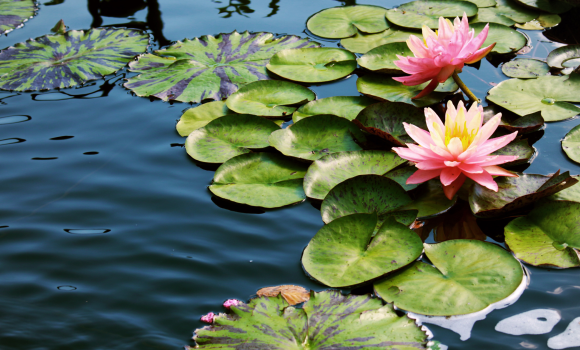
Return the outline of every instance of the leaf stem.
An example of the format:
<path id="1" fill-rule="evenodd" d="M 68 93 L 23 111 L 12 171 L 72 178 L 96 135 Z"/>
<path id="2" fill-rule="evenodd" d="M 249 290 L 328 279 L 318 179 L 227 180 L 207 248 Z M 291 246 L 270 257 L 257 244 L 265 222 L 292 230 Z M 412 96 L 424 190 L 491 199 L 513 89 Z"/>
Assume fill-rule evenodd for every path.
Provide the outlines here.
<path id="1" fill-rule="evenodd" d="M 463 92 L 467 95 L 472 102 L 479 103 L 481 102 L 471 91 L 464 83 L 460 78 L 457 73 L 458 72 L 454 72 L 452 76 L 454 80 L 458 85 Z"/>

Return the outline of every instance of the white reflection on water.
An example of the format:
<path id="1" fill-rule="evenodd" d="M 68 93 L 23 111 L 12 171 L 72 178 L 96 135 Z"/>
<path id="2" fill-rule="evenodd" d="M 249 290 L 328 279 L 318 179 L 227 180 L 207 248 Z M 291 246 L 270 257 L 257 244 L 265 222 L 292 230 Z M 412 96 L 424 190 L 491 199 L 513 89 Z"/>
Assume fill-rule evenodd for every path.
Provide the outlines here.
<path id="1" fill-rule="evenodd" d="M 512 316 L 501 321 L 496 325 L 495 330 L 504 333 L 514 335 L 535 334 L 545 334 L 551 332 L 554 326 L 561 320 L 561 316 L 559 312 L 555 310 L 545 309 L 535 309 L 537 310 L 532 310 Z"/>
<path id="2" fill-rule="evenodd" d="M 570 323 L 564 332 L 560 334 L 550 338 L 548 341 L 548 346 L 552 349 L 563 349 L 567 348 L 580 346 L 580 317 L 577 317 Z"/>

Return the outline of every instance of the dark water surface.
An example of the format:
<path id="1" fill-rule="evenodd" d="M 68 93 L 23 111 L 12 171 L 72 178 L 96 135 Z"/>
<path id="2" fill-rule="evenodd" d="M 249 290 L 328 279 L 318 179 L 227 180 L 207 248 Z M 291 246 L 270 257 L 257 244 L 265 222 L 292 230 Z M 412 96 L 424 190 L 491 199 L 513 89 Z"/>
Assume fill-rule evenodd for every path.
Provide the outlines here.
<path id="1" fill-rule="evenodd" d="M 260 214 L 245 214 L 224 209 L 215 204 L 207 188 L 214 172 L 198 168 L 181 146 L 185 140 L 174 131 L 175 123 L 188 104 L 171 104 L 132 96 L 121 84 L 129 73 L 124 70 L 80 88 L 34 93 L 0 92 L 0 299 L 0 349 L 178 349 L 194 343 L 189 340 L 194 329 L 203 326 L 198 317 L 210 311 L 221 311 L 221 303 L 228 298 L 248 299 L 261 287 L 292 283 L 318 290 L 325 289 L 304 276 L 299 261 L 302 250 L 322 224 L 319 211 L 308 202 Z M 309 0 L 189 0 L 144 1 L 133 13 L 122 7 L 98 9 L 98 2 L 53 0 L 40 6 L 39 14 L 20 29 L 0 38 L 0 48 L 46 34 L 61 17 L 71 29 L 88 29 L 92 24 L 146 26 L 155 37 L 154 48 L 163 43 L 208 34 L 245 30 L 304 35 L 306 18 L 319 10 L 355 1 Z M 577 269 L 561 271 L 531 268 L 531 285 L 515 305 L 492 313 L 475 325 L 471 338 L 463 343 L 457 334 L 436 326 L 429 326 L 437 339 L 455 349 L 545 349 L 548 338 L 564 331 L 571 320 L 580 315 L 580 275 Z M 548 124 L 544 137 L 535 144 L 539 154 L 527 172 L 547 174 L 561 169 L 580 174 L 580 167 L 566 159 L 558 142 L 579 120 Z M 501 319 L 536 308 L 552 308 L 562 312 L 562 320 L 550 334 L 518 337 L 495 332 L 494 327 Z M 481 98 L 496 83 L 507 78 L 485 60 L 480 69 L 468 68 L 462 76 Z M 340 82 L 312 87 L 320 98 L 338 95 L 357 95 L 354 76 Z M 544 58 L 557 44 L 545 43 L 541 32 L 528 32 L 537 49 L 524 56 Z M 358 1 L 388 7 L 399 4 L 395 1 Z M 337 41 L 326 41 L 324 45 L 335 46 Z"/>

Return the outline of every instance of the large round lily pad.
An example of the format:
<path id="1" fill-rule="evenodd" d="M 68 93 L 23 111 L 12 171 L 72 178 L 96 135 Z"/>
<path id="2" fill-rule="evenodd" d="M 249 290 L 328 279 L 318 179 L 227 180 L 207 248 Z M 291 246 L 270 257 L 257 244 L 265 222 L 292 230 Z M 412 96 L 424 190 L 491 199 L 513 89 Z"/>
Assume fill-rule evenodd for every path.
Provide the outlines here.
<path id="1" fill-rule="evenodd" d="M 505 228 L 505 235 L 506 243 L 518 259 L 535 266 L 549 266 L 561 268 L 575 267 L 580 266 L 580 258 L 578 252 L 573 248 L 580 248 L 580 203 L 565 201 L 557 201 L 555 202 L 548 202 L 533 209 L 527 216 L 517 218 L 509 223 Z"/>
<path id="2" fill-rule="evenodd" d="M 489 23 L 489 30 L 488 35 L 485 41 L 482 45 L 482 47 L 486 47 L 494 43 L 496 44 L 491 52 L 501 54 L 505 54 L 517 52 L 527 44 L 528 38 L 514 28 L 500 24 L 494 23 Z M 486 23 L 475 23 L 469 26 L 474 29 L 475 33 L 474 35 L 478 35 L 485 27 Z"/>
<path id="3" fill-rule="evenodd" d="M 346 119 L 331 115 L 320 115 L 315 117 L 303 119 L 288 128 L 276 131 L 271 134 L 269 139 L 270 145 L 274 147 L 285 155 L 308 160 L 316 160 L 327 154 L 346 151 L 353 151 L 362 149 L 357 142 L 365 142 L 366 138 L 359 128 Z"/>
<path id="4" fill-rule="evenodd" d="M 516 59 L 502 65 L 502 72 L 509 77 L 514 78 L 528 79 L 548 75 L 550 67 L 544 62 L 538 60 L 532 59 Z"/>
<path id="5" fill-rule="evenodd" d="M 375 284 L 375 292 L 387 302 L 393 302 L 395 306 L 405 310 L 424 315 L 443 316 L 467 314 L 482 310 L 494 303 L 506 298 L 516 291 L 524 277 L 523 270 L 519 262 L 508 252 L 495 244 L 474 240 L 452 240 L 436 244 L 424 244 L 425 253 L 434 266 L 421 262 L 416 262 L 408 268 L 381 282 Z"/>
<path id="6" fill-rule="evenodd" d="M 556 0 L 515 0 L 519 3 L 525 6 L 547 12 L 557 14 L 565 12 L 571 9 L 572 7 L 571 5 L 565 2 Z"/>
<path id="7" fill-rule="evenodd" d="M 516 23 L 515 27 L 526 30 L 542 30 L 553 27 L 559 24 L 562 20 L 560 16 L 556 14 L 549 14 L 543 13 L 536 18 L 528 22 L 522 24 Z"/>
<path id="8" fill-rule="evenodd" d="M 396 221 L 393 217 L 389 217 L 373 237 L 378 218 L 376 214 L 354 214 L 338 218 L 321 228 L 312 239 L 304 251 L 302 257 L 302 263 L 305 270 L 315 279 L 322 283 L 331 287 L 345 287 L 363 284 L 405 266 L 418 258 L 421 254 L 423 249 L 421 240 L 418 235 L 404 225 Z"/>
<path id="9" fill-rule="evenodd" d="M 307 48 L 305 49 L 294 49 L 284 50 L 279 52 L 273 56 L 267 66 L 268 70 L 284 78 L 294 81 L 310 83 L 326 82 L 339 79 L 347 76 L 353 72 L 357 67 L 356 56 L 350 52 L 342 49 L 334 48 Z"/>
<path id="10" fill-rule="evenodd" d="M 580 163 L 580 125 L 577 125 L 572 129 L 568 132 L 562 141 L 562 148 L 569 158 L 578 163 Z"/>
<path id="11" fill-rule="evenodd" d="M 467 1 L 439 0 L 419 0 L 402 4 L 396 9 L 387 11 L 386 16 L 389 21 L 401 27 L 414 28 L 421 28 L 425 25 L 433 29 L 438 29 L 438 17 L 445 17 L 449 18 L 460 17 L 465 13 L 469 17 L 476 15 L 478 11 L 477 5 Z"/>
<path id="12" fill-rule="evenodd" d="M 307 166 L 303 163 L 277 154 L 267 153 L 249 153 L 237 156 L 227 161 L 218 168 L 214 176 L 213 183 L 208 189 L 217 196 L 235 202 L 258 207 L 275 208 L 303 201 L 306 197 L 302 185 Z"/>
<path id="13" fill-rule="evenodd" d="M 275 117 L 290 116 L 297 108 L 290 105 L 301 104 L 315 99 L 316 95 L 309 89 L 300 85 L 284 81 L 270 80 L 259 81 L 248 84 L 242 87 L 228 98 L 226 102 L 227 107 L 238 113 L 258 115 L 258 116 Z"/>
<path id="14" fill-rule="evenodd" d="M 0 35 L 7 33 L 19 27 L 35 14 L 36 8 L 35 2 L 32 0 L 0 0 Z"/>
<path id="15" fill-rule="evenodd" d="M 514 0 L 498 0 L 495 7 L 480 8 L 477 14 L 470 22 L 470 24 L 481 22 L 482 23 L 496 23 L 508 26 L 512 26 L 517 23 L 525 23 L 533 20 L 540 14 L 536 11 L 528 8 L 519 4 Z"/>
<path id="16" fill-rule="evenodd" d="M 350 120 L 355 119 L 361 110 L 370 105 L 377 102 L 376 100 L 362 96 L 335 96 L 312 101 L 298 108 L 294 113 L 292 117 L 293 121 L 297 122 L 302 119 L 317 115 L 327 114 L 334 115 Z"/>
<path id="17" fill-rule="evenodd" d="M 381 102 L 369 106 L 362 110 L 353 122 L 358 125 L 361 129 L 385 139 L 393 143 L 398 146 L 405 146 L 406 143 L 413 143 L 415 142 L 406 132 L 403 125 L 404 122 L 414 125 L 425 130 L 427 129 L 424 112 L 413 106 L 405 103 L 397 102 Z"/>
<path id="18" fill-rule="evenodd" d="M 206 125 L 213 120 L 229 114 L 237 114 L 227 108 L 225 101 L 213 101 L 193 108 L 190 108 L 185 111 L 176 125 L 176 129 L 180 136 L 188 136 L 191 132 L 200 128 Z"/>
<path id="19" fill-rule="evenodd" d="M 257 116 L 249 115 L 229 115 L 213 120 L 205 126 L 190 133 L 186 140 L 185 147 L 188 154 L 197 161 L 209 163 L 222 163 L 238 155 L 250 152 L 250 149 L 256 149 L 269 147 L 268 138 L 273 131 L 281 129 L 278 125 L 271 121 Z"/>
<path id="20" fill-rule="evenodd" d="M 313 162 L 310 166 L 304 178 L 304 189 L 307 196 L 316 199 L 324 199 L 331 189 L 340 183 L 348 179 L 359 175 L 370 174 L 374 174 L 383 175 L 407 161 L 392 152 L 373 150 L 362 150 L 364 151 L 340 152 L 327 155 Z"/>
<path id="21" fill-rule="evenodd" d="M 416 32 L 402 28 L 390 28 L 382 32 L 375 34 L 369 34 L 357 33 L 354 37 L 343 39 L 341 41 L 341 45 L 348 50 L 357 53 L 366 53 L 375 48 L 389 43 L 400 42 L 404 42 L 409 39 L 409 35 L 415 35 L 420 38 L 422 37 L 420 32 Z"/>
<path id="22" fill-rule="evenodd" d="M 165 49 L 155 51 L 155 53 L 142 55 L 139 59 L 129 65 L 131 71 L 143 74 L 129 79 L 125 86 L 140 96 L 154 96 L 164 100 L 174 100 L 186 102 L 199 102 L 206 99 L 222 100 L 238 90 L 240 86 L 254 81 L 271 79 L 267 73 L 266 65 L 274 54 L 284 49 L 319 47 L 317 43 L 295 36 L 284 36 L 276 38 L 270 33 L 234 33 L 222 34 L 215 37 L 208 35 L 177 43 Z"/>
<path id="23" fill-rule="evenodd" d="M 498 105 L 511 111 L 521 116 L 523 116 L 540 111 L 543 118 L 547 122 L 567 119 L 575 116 L 580 113 L 580 109 L 569 102 L 580 102 L 580 75 L 576 74 L 572 74 L 569 76 L 550 76 L 542 77 L 532 80 L 511 79 L 502 82 L 490 90 L 487 99 Z"/>
<path id="24" fill-rule="evenodd" d="M 549 66 L 557 68 L 567 68 L 563 64 L 567 61 L 576 59 L 580 59 L 580 44 L 575 45 L 568 45 L 560 47 L 554 50 L 548 54 L 547 58 L 547 62 Z"/>
<path id="25" fill-rule="evenodd" d="M 413 201 L 399 209 L 402 210 L 419 210 L 417 215 L 420 220 L 424 220 L 438 216 L 446 212 L 454 206 L 457 201 L 457 195 L 451 201 L 444 195 L 443 188 L 439 179 L 435 178 L 420 185 L 412 194 Z"/>
<path id="26" fill-rule="evenodd" d="M 388 24 L 385 18 L 386 9 L 377 6 L 361 5 L 350 6 L 330 8 L 321 11 L 312 16 L 307 22 L 307 28 L 314 34 L 321 37 L 336 39 L 350 37 L 354 35 L 359 31 L 367 33 L 376 33 L 381 32 L 388 28 Z"/>
<path id="27" fill-rule="evenodd" d="M 369 51 L 357 60 L 360 66 L 373 71 L 377 71 L 383 73 L 398 73 L 402 70 L 393 63 L 396 60 L 398 60 L 397 55 L 404 56 L 414 56 L 414 55 L 409 48 L 406 42 L 394 42 L 377 47 Z"/>
<path id="28" fill-rule="evenodd" d="M 196 349 L 262 349 L 281 350 L 300 349 L 321 350 L 325 349 L 342 350 L 361 350 L 365 349 L 398 350 L 426 349 L 427 336 L 414 321 L 405 316 L 398 316 L 391 305 L 385 305 L 381 300 L 368 295 L 343 295 L 338 289 L 319 292 L 311 292 L 311 297 L 302 308 L 291 307 L 281 296 L 273 297 L 261 297 L 253 299 L 247 304 L 243 303 L 230 308 L 230 314 L 220 314 L 215 317 L 213 325 L 204 327 L 195 331 Z"/>
<path id="29" fill-rule="evenodd" d="M 419 99 L 411 99 L 418 94 L 426 87 L 428 83 L 424 83 L 416 86 L 406 86 L 401 83 L 394 80 L 390 77 L 379 74 L 367 74 L 357 79 L 357 87 L 358 91 L 370 97 L 385 101 L 397 102 L 401 102 L 413 105 L 416 107 L 425 107 L 440 102 L 448 93 L 456 91 L 458 87 L 451 77 L 444 83 L 439 85 L 433 92 Z"/>
<path id="30" fill-rule="evenodd" d="M 0 89 L 23 91 L 44 90 L 56 88 L 64 88 L 82 84 L 90 80 L 99 79 L 122 68 L 136 56 L 146 50 L 149 40 L 148 35 L 142 31 L 130 29 L 102 28 L 96 28 L 88 31 L 70 31 L 63 34 L 49 35 L 44 36 L 24 42 L 0 51 Z"/>

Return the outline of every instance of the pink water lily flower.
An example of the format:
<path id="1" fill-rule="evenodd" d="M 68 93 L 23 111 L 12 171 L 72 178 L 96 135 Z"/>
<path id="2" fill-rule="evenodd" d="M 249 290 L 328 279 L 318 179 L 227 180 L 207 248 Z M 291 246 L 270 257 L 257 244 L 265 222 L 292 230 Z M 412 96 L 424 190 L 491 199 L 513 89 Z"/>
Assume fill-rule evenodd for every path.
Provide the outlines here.
<path id="1" fill-rule="evenodd" d="M 467 177 L 487 188 L 497 192 L 499 187 L 491 176 L 503 176 L 516 177 L 517 175 L 496 165 L 516 160 L 518 156 L 500 155 L 489 155 L 493 152 L 507 145 L 517 136 L 517 131 L 501 137 L 489 139 L 501 122 L 501 113 L 496 114 L 483 126 L 483 108 L 474 103 L 468 111 L 462 102 L 458 103 L 457 110 L 449 100 L 444 125 L 433 109 L 425 108 L 426 122 L 429 132 L 411 124 L 403 123 L 407 134 L 419 144 L 407 144 L 407 147 L 396 147 L 392 149 L 401 157 L 415 163 L 418 170 L 408 178 L 406 184 L 418 184 L 440 176 L 446 198 L 452 199 Z"/>
<path id="2" fill-rule="evenodd" d="M 413 99 L 422 97 L 433 91 L 439 83 L 443 83 L 456 72 L 461 72 L 465 63 L 475 63 L 487 55 L 494 47 L 495 43 L 480 50 L 487 37 L 489 24 L 474 38 L 474 29 L 470 30 L 467 17 L 465 13 L 462 20 L 456 18 L 453 24 L 447 19 L 440 17 L 438 31 L 434 32 L 426 26 L 422 27 L 423 41 L 412 34 L 406 42 L 415 57 L 406 57 L 397 55 L 399 60 L 392 62 L 410 76 L 392 78 L 408 86 L 414 86 L 430 81 L 426 88 Z"/>

